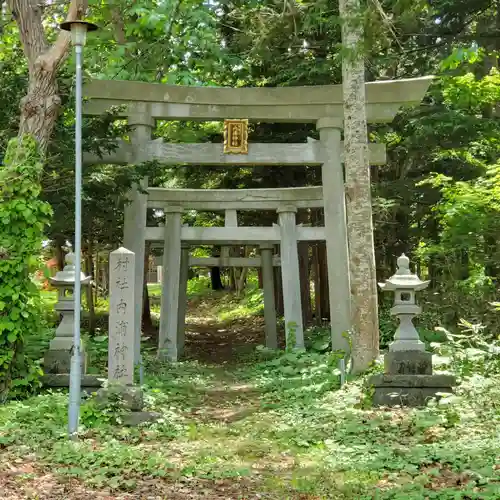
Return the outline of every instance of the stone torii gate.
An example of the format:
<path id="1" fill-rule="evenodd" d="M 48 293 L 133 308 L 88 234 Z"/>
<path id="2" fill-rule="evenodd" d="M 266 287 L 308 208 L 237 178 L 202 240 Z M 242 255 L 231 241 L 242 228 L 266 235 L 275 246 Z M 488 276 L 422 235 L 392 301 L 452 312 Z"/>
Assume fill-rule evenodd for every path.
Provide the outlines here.
<path id="1" fill-rule="evenodd" d="M 171 189 L 149 188 L 148 207 L 156 207 L 158 202 L 151 198 L 159 198 L 166 213 L 165 227 L 146 227 L 145 240 L 163 243 L 163 259 L 162 296 L 160 326 L 160 348 L 165 347 L 166 359 L 177 359 L 183 348 L 187 277 L 189 264 L 223 263 L 249 266 L 262 265 L 264 298 L 264 312 L 266 328 L 266 346 L 277 348 L 276 315 L 274 300 L 273 265 L 278 264 L 272 253 L 273 245 L 280 244 L 280 262 L 282 274 L 285 326 L 294 329 L 295 344 L 291 347 L 304 347 L 299 266 L 297 243 L 301 241 L 316 241 L 325 239 L 324 227 L 307 227 L 296 225 L 295 216 L 298 208 L 318 208 L 322 206 L 322 188 L 306 188 L 221 190 Z M 231 258 L 227 256 L 216 258 L 189 260 L 189 245 L 252 245 L 260 248 L 261 258 Z M 225 227 L 195 227 L 181 226 L 181 215 L 183 211 L 194 208 L 201 210 L 225 210 Z M 236 206 L 240 210 L 275 210 L 278 214 L 279 225 L 264 227 L 242 227 L 237 225 L 237 211 Z"/>
<path id="2" fill-rule="evenodd" d="M 100 81 L 94 80 L 84 87 L 84 96 L 89 99 L 84 108 L 85 115 L 101 115 L 113 106 L 117 107 L 117 116 L 127 119 L 132 129 L 130 142 L 122 143 L 114 153 L 100 158 L 86 157 L 87 164 L 98 163 L 118 164 L 143 162 L 153 160 L 171 164 L 244 165 L 322 165 L 322 203 L 326 220 L 322 238 L 326 239 L 331 317 L 332 345 L 334 349 L 344 349 L 347 345 L 342 333 L 351 330 L 349 262 L 346 225 L 344 179 L 342 160 L 343 97 L 341 85 L 264 88 L 233 88 L 180 86 L 113 80 Z M 300 144 L 249 144 L 248 154 L 224 154 L 223 144 L 168 144 L 160 140 L 151 139 L 156 120 L 191 120 L 206 121 L 223 120 L 229 118 L 245 118 L 258 122 L 280 122 L 315 123 L 321 140 Z M 143 267 L 146 236 L 154 228 L 146 228 L 146 210 L 148 205 L 157 208 L 165 208 L 166 203 L 158 189 L 150 188 L 146 196 L 136 187 L 131 194 L 131 204 L 125 208 L 124 246 L 136 254 L 137 269 L 136 280 L 136 331 L 135 360 L 139 361 Z M 367 120 L 371 123 L 391 122 L 401 106 L 420 103 L 433 77 L 366 83 Z M 207 228 L 183 228 L 179 226 L 180 214 L 176 204 L 166 217 L 176 232 L 174 240 L 201 241 L 209 234 L 214 242 L 227 244 L 228 228 L 210 228 L 210 233 L 200 233 Z M 278 228 L 239 228 L 240 241 L 254 241 L 266 233 L 265 241 L 281 241 L 286 253 L 292 240 L 281 239 Z M 385 150 L 383 145 L 370 144 L 370 164 L 385 163 Z M 293 211 L 280 212 L 280 228 L 295 226 Z M 235 190 L 225 202 L 227 209 L 238 210 L 240 206 L 239 190 Z M 259 190 L 258 200 L 265 202 L 273 190 Z M 221 210 L 220 202 L 212 200 L 205 210 Z M 244 206 L 257 208 L 255 199 Z M 187 193 L 183 190 L 179 190 L 179 202 Z M 319 228 L 296 228 L 297 235 L 302 231 Z M 142 188 L 147 189 L 147 179 L 143 179 Z M 193 199 L 191 208 L 200 208 Z M 267 209 L 275 208 L 271 202 Z"/>

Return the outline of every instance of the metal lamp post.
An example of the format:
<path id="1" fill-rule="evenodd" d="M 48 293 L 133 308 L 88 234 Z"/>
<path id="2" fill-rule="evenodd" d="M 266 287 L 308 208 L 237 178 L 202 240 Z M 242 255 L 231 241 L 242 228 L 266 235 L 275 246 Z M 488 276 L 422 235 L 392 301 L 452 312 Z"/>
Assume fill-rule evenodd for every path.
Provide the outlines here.
<path id="1" fill-rule="evenodd" d="M 81 341 L 80 328 L 81 306 L 81 210 L 82 172 L 82 54 L 87 32 L 97 30 L 97 25 L 84 21 L 76 20 L 64 22 L 59 26 L 62 30 L 71 32 L 72 45 L 75 47 L 76 63 L 75 135 L 75 242 L 74 246 L 75 260 L 74 308 L 74 330 L 73 347 L 70 370 L 70 378 L 68 428 L 69 438 L 75 438 L 78 430 L 81 390 Z"/>

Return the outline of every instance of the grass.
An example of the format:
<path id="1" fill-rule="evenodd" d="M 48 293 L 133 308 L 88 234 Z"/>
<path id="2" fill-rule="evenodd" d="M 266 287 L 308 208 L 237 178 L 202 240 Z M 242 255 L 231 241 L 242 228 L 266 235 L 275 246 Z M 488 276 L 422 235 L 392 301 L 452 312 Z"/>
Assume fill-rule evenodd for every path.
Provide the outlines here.
<path id="1" fill-rule="evenodd" d="M 220 367 L 188 362 L 169 367 L 150 359 L 145 389 L 148 409 L 162 413 L 162 419 L 155 424 L 138 428 L 124 428 L 116 423 L 117 414 L 102 412 L 87 401 L 82 408 L 82 430 L 80 442 L 68 442 L 65 435 L 67 395 L 59 393 L 47 393 L 22 402 L 14 402 L 0 408 L 0 446 L 5 463 L 28 459 L 42 469 L 50 468 L 59 482 L 74 478 L 90 488 L 110 488 L 118 495 L 120 491 L 134 491 L 146 482 L 153 491 L 170 492 L 179 484 L 189 484 L 193 494 L 200 490 L 208 491 L 208 498 L 256 498 L 255 493 L 266 494 L 263 498 L 410 499 L 438 498 L 443 499 L 466 498 L 496 499 L 500 490 L 498 451 L 500 447 L 499 424 L 500 378 L 473 377 L 463 382 L 458 398 L 440 406 L 435 405 L 419 410 L 374 410 L 363 404 L 365 396 L 361 380 L 352 380 L 342 391 L 338 386 L 338 375 L 330 356 L 317 354 L 289 353 L 268 360 L 241 366 Z M 221 484 L 232 484 L 235 496 L 221 497 L 213 496 Z"/>
<path id="2" fill-rule="evenodd" d="M 442 348 L 443 368 L 459 375 L 461 383 L 456 396 L 446 398 L 439 404 L 431 402 L 426 409 L 371 409 L 364 378 L 352 379 L 341 389 L 334 356 L 313 351 L 272 353 L 263 348 L 248 348 L 244 338 L 254 338 L 260 329 L 258 291 L 252 291 L 243 299 L 211 293 L 203 289 L 201 300 L 192 292 L 188 322 L 204 335 L 197 358 L 208 349 L 221 349 L 219 331 L 241 340 L 233 345 L 232 358 L 218 363 L 192 360 L 170 365 L 158 362 L 152 355 L 146 355 L 145 393 L 147 409 L 162 414 L 158 422 L 131 429 L 120 425 L 123 412 L 116 408 L 98 409 L 90 398 L 83 403 L 80 440 L 72 443 L 66 439 L 67 393 L 48 392 L 0 407 L 0 489 L 4 498 L 131 498 L 213 499 L 292 499 L 379 500 L 470 499 L 497 500 L 500 496 L 500 368 L 497 358 L 475 352 L 473 359 L 460 346 Z M 106 357 L 106 341 L 92 342 L 90 347 L 96 362 Z M 239 312 L 225 315 L 234 308 Z"/>

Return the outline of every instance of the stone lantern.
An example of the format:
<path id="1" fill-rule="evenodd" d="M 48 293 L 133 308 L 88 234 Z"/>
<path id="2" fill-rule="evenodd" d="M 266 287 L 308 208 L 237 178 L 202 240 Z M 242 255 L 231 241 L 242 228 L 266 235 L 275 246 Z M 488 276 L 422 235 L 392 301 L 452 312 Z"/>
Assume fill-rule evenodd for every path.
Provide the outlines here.
<path id="1" fill-rule="evenodd" d="M 384 291 L 391 291 L 395 293 L 394 306 L 391 310 L 391 314 L 398 317 L 399 321 L 399 325 L 395 333 L 395 340 L 389 345 L 389 352 L 402 351 L 425 351 L 425 347 L 424 343 L 420 341 L 418 333 L 414 326 L 412 321 L 415 316 L 421 313 L 421 308 L 417 305 L 415 296 L 417 291 L 421 291 L 428 287 L 429 281 L 421 281 L 417 275 L 411 273 L 409 266 L 410 261 L 406 255 L 402 254 L 397 260 L 397 270 L 395 274 L 384 283 L 379 283 L 380 288 Z"/>
<path id="2" fill-rule="evenodd" d="M 63 315 L 56 330 L 54 338 L 50 341 L 49 348 L 44 357 L 44 367 L 46 373 L 56 374 L 66 374 L 70 373 L 71 353 L 73 347 L 74 325 L 74 299 L 73 295 L 75 280 L 75 265 L 74 267 L 75 255 L 72 253 L 68 253 L 65 258 L 66 265 L 63 270 L 58 272 L 55 276 L 49 279 L 52 286 L 58 290 L 58 300 L 55 306 L 55 310 Z M 92 279 L 81 273 L 81 283 L 83 286 L 88 285 Z M 85 356 L 82 348 L 82 372 L 85 372 Z"/>
<path id="3" fill-rule="evenodd" d="M 375 375 L 370 378 L 370 383 L 374 388 L 373 403 L 377 405 L 390 406 L 402 405 L 411 406 L 424 406 L 427 400 L 441 393 L 451 393 L 456 381 L 453 376 L 442 374 L 433 374 L 432 359 L 432 353 L 425 351 L 425 345 L 420 339 L 417 331 L 412 321 L 415 316 L 421 313 L 421 308 L 417 305 L 415 296 L 417 291 L 426 289 L 430 281 L 421 281 L 417 275 L 410 273 L 409 260 L 403 253 L 397 260 L 397 272 L 384 283 L 378 284 L 383 291 L 392 291 L 395 295 L 394 304 L 390 314 L 397 316 L 399 320 L 399 325 L 395 333 L 394 340 L 389 346 L 389 352 L 384 355 L 384 374 Z"/>

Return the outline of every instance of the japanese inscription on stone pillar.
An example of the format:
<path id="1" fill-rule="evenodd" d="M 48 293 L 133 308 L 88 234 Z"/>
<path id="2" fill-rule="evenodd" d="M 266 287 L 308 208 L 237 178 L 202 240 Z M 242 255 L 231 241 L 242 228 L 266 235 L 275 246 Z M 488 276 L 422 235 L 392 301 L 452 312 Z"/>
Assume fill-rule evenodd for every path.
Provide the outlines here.
<path id="1" fill-rule="evenodd" d="M 133 384 L 134 378 L 134 317 L 135 313 L 134 298 L 134 292 L 135 254 L 122 247 L 110 254 L 109 262 L 110 268 L 109 348 L 108 357 L 108 380 L 128 384 Z"/>

